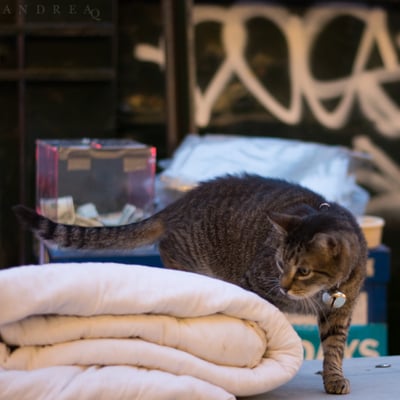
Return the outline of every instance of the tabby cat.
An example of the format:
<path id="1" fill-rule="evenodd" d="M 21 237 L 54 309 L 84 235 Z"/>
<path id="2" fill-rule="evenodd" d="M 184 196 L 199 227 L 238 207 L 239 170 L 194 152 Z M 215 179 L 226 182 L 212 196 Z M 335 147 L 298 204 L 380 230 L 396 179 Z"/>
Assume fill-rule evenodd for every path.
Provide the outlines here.
<path id="1" fill-rule="evenodd" d="M 40 238 L 66 248 L 89 249 L 130 249 L 157 242 L 163 262 L 166 267 L 209 275 L 236 284 L 261 296 L 285 312 L 317 315 L 324 358 L 322 375 L 326 392 L 340 394 L 350 393 L 350 385 L 342 371 L 342 360 L 353 308 L 366 274 L 367 249 L 364 237 L 352 213 L 335 203 L 328 204 L 323 197 L 301 186 L 284 181 L 251 175 L 227 176 L 203 183 L 160 212 L 141 222 L 117 227 L 86 227 L 58 224 L 21 205 L 14 207 L 17 217 Z M 337 294 L 347 301 L 337 307 L 334 301 Z"/>

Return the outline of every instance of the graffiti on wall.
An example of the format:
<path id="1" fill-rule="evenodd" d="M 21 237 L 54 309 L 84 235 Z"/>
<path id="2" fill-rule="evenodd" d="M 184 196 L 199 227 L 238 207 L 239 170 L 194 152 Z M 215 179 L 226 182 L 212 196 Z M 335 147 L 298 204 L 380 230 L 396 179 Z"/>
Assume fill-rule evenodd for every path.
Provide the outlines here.
<path id="1" fill-rule="evenodd" d="M 356 136 L 353 140 L 353 146 L 355 150 L 366 153 L 372 156 L 373 168 L 360 169 L 358 173 L 357 180 L 375 194 L 369 202 L 367 212 L 373 215 L 379 215 L 385 218 L 388 224 L 400 225 L 400 166 L 386 153 L 366 135 Z"/>
<path id="2" fill-rule="evenodd" d="M 301 127 L 307 112 L 311 113 L 316 124 L 332 132 L 349 129 L 349 134 L 354 135 L 353 146 L 355 150 L 367 152 L 372 156 L 374 166 L 360 171 L 359 180 L 373 195 L 367 212 L 386 217 L 393 222 L 396 215 L 400 225 L 400 169 L 398 163 L 367 135 L 361 135 L 350 128 L 355 108 L 374 134 L 391 144 L 400 138 L 400 105 L 399 96 L 393 96 L 386 90 L 389 85 L 400 87 L 400 28 L 389 29 L 389 11 L 379 7 L 371 8 L 357 4 L 315 5 L 306 9 L 300 14 L 284 6 L 263 4 L 239 5 L 228 7 L 209 5 L 195 5 L 193 16 L 196 32 L 202 24 L 212 22 L 221 27 L 218 33 L 222 51 L 218 51 L 221 58 L 204 84 L 197 83 L 195 90 L 195 120 L 199 128 L 212 125 L 212 116 L 224 92 L 229 94 L 225 96 L 229 101 L 234 97 L 228 88 L 234 80 L 240 83 L 264 111 L 283 124 Z M 288 99 L 285 103 L 260 77 L 249 61 L 248 50 L 252 38 L 249 32 L 249 21 L 263 19 L 276 28 L 283 40 L 287 55 L 285 59 L 289 84 Z M 335 20 L 343 17 L 356 22 L 360 28 L 360 33 L 352 47 L 354 54 L 343 55 L 336 50 L 336 54 L 351 61 L 346 72 L 334 77 L 322 77 L 315 72 L 315 66 L 324 60 L 316 59 L 314 51 L 318 42 Z M 137 60 L 151 62 L 163 68 L 165 64 L 163 41 L 161 37 L 158 46 L 142 43 L 135 46 L 132 53 Z M 372 66 L 368 63 L 373 55 L 379 54 L 380 62 Z M 274 44 L 270 37 L 262 48 L 268 52 Z M 343 35 L 342 43 L 347 40 L 349 32 L 333 31 L 336 36 Z M 335 100 L 333 108 L 326 106 L 328 100 Z M 394 150 L 389 143 L 389 150 Z M 332 65 L 333 70 L 338 66 Z"/>
<path id="3" fill-rule="evenodd" d="M 374 125 L 376 130 L 386 137 L 395 138 L 400 137 L 400 108 L 393 98 L 388 95 L 384 88 L 384 84 L 400 83 L 400 66 L 397 51 L 400 46 L 400 29 L 395 37 L 388 32 L 387 11 L 380 8 L 368 8 L 360 6 L 336 6 L 324 5 L 311 7 L 301 16 L 293 13 L 283 6 L 255 5 L 238 5 L 228 8 L 208 5 L 195 7 L 193 16 L 195 25 L 211 21 L 219 23 L 222 27 L 221 36 L 225 57 L 206 87 L 201 90 L 197 85 L 195 90 L 196 122 L 199 127 L 207 126 L 215 103 L 233 77 L 237 78 L 265 109 L 281 122 L 287 124 L 297 124 L 301 122 L 303 114 L 302 99 L 304 99 L 317 121 L 325 127 L 332 129 L 342 129 L 348 122 L 356 101 L 364 117 Z M 249 67 L 245 54 L 248 43 L 248 33 L 246 29 L 246 22 L 255 18 L 263 18 L 273 23 L 283 35 L 287 46 L 290 87 L 290 100 L 288 105 L 282 104 L 260 81 L 253 69 Z M 350 17 L 362 22 L 364 26 L 348 76 L 327 80 L 318 79 L 313 75 L 311 63 L 311 54 L 318 37 L 333 20 L 343 16 Z M 134 56 L 143 61 L 151 61 L 163 66 L 165 62 L 162 41 L 158 47 L 141 44 L 134 49 Z M 381 65 L 372 69 L 367 67 L 371 54 L 377 49 L 382 61 Z M 327 99 L 341 99 L 333 109 L 328 109 L 323 105 Z"/>

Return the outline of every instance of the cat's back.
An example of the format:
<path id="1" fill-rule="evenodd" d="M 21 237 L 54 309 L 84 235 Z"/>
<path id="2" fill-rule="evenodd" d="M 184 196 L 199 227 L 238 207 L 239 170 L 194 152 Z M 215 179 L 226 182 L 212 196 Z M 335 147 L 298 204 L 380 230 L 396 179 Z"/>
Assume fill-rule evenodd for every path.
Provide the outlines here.
<path id="1" fill-rule="evenodd" d="M 228 175 L 201 184 L 186 195 L 178 205 L 181 212 L 187 207 L 191 208 L 195 207 L 199 209 L 217 207 L 222 210 L 231 210 L 236 209 L 239 211 L 261 209 L 265 211 L 286 211 L 292 207 L 299 204 L 306 204 L 317 207 L 321 202 L 325 201 L 323 197 L 301 186 L 284 180 L 272 178 L 267 178 L 255 175 L 244 175 L 234 176 Z"/>

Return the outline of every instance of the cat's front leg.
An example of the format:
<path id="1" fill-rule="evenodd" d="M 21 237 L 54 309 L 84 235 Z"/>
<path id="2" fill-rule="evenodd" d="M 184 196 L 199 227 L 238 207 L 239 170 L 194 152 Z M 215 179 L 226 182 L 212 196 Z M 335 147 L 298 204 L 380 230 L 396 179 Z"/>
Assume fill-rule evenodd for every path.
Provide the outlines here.
<path id="1" fill-rule="evenodd" d="M 319 324 L 320 338 L 324 356 L 323 365 L 323 373 L 322 373 L 325 391 L 332 394 L 346 394 L 350 392 L 350 381 L 344 377 L 342 367 L 344 354 L 351 318 L 351 314 L 352 308 L 349 300 L 343 307 L 327 311 L 327 313 L 322 313 L 319 317 Z"/>

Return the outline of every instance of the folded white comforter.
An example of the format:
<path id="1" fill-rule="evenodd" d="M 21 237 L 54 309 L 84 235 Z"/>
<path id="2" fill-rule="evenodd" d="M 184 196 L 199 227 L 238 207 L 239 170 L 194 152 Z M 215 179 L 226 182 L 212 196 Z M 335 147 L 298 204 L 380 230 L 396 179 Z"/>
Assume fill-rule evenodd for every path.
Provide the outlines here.
<path id="1" fill-rule="evenodd" d="M 14 399 L 75 399 L 226 399 L 265 392 L 285 383 L 295 375 L 301 365 L 303 352 L 301 341 L 283 314 L 273 306 L 254 294 L 222 281 L 186 272 L 140 266 L 131 266 L 112 263 L 70 263 L 19 267 L 0 271 L 0 396 L 1 400 Z"/>

